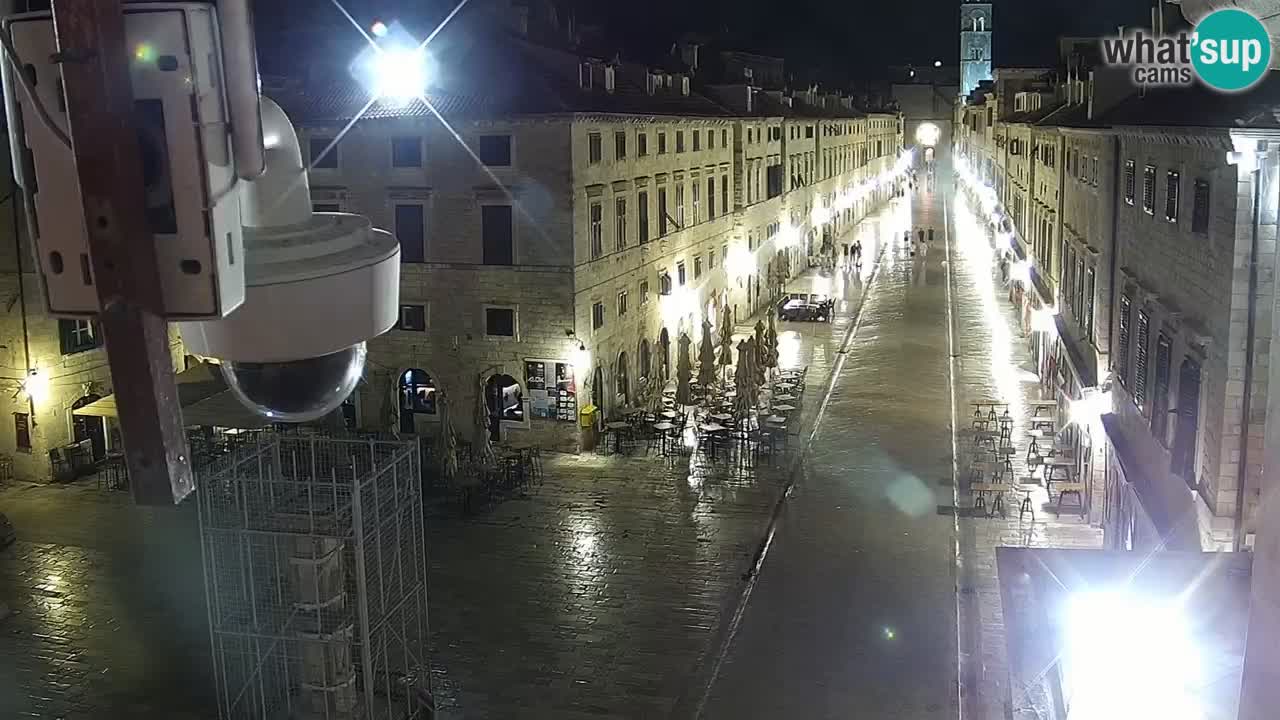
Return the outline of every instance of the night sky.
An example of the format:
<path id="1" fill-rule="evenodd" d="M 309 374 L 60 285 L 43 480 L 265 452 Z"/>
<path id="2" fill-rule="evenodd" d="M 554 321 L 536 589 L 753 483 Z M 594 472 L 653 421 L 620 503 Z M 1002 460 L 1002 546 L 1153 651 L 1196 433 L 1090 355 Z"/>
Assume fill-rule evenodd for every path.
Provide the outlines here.
<path id="1" fill-rule="evenodd" d="M 664 51 L 683 31 L 722 39 L 722 44 L 744 50 L 785 56 L 794 69 L 817 68 L 854 79 L 879 77 L 886 65 L 927 64 L 939 57 L 949 64 L 957 62 L 959 0 L 890 0 L 878 3 L 861 0 L 670 0 L 573 0 L 579 21 L 603 24 L 621 47 L 636 59 Z M 996 0 L 994 7 L 994 57 L 996 66 L 1022 66 L 1052 63 L 1056 57 L 1056 38 L 1063 35 L 1097 35 L 1113 32 L 1118 25 L 1149 25 L 1150 0 Z M 344 4 L 358 20 L 406 18 L 406 24 L 425 27 L 452 8 L 452 0 L 344 0 Z M 260 0 L 256 6 L 264 30 L 306 19 L 312 22 L 337 22 L 341 19 L 329 0 Z"/>

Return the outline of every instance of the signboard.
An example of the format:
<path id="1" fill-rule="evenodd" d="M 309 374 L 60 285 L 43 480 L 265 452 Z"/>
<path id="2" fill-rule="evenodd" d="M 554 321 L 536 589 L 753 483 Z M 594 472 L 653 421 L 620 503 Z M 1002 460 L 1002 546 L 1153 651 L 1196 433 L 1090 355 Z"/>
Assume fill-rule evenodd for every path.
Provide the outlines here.
<path id="1" fill-rule="evenodd" d="M 533 417 L 568 422 L 575 422 L 577 418 L 576 386 L 572 366 L 569 362 L 562 360 L 526 359 L 525 364 L 525 383 L 530 397 L 530 410 Z"/>

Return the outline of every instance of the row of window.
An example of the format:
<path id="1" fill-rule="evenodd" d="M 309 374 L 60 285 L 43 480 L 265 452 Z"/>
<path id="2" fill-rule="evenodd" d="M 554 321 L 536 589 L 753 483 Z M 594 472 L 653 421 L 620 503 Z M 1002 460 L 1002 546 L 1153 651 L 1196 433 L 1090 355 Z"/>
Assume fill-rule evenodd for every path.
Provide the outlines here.
<path id="1" fill-rule="evenodd" d="M 1195 465 L 1200 395 L 1200 365 L 1194 358 L 1185 357 L 1181 364 L 1175 408 L 1170 409 L 1171 391 L 1172 340 L 1164 331 L 1157 331 L 1154 344 L 1155 356 L 1152 364 L 1152 317 L 1145 308 L 1136 308 L 1130 295 L 1124 294 L 1120 297 L 1117 321 L 1118 334 L 1115 367 L 1119 382 L 1130 391 L 1131 397 L 1142 413 L 1149 414 L 1151 432 L 1164 447 L 1169 445 L 1170 414 L 1177 414 L 1177 421 L 1171 451 L 1171 470 L 1194 487 L 1197 483 Z"/>
<path id="2" fill-rule="evenodd" d="M 472 145 L 472 149 L 480 163 L 488 167 L 511 167 L 513 158 L 511 135 L 507 134 L 479 135 Z M 389 139 L 389 160 L 391 168 L 408 169 L 424 167 L 424 138 L 420 136 L 394 136 Z M 340 165 L 339 141 L 333 136 L 311 136 L 308 141 L 309 168 L 314 169 L 338 169 Z"/>
<path id="3" fill-rule="evenodd" d="M 514 252 L 514 223 L 512 206 L 508 204 L 482 204 L 480 208 L 482 251 L 481 263 L 487 265 L 511 265 L 515 263 Z M 426 202 L 400 202 L 393 205 L 393 220 L 394 232 L 400 246 L 402 263 L 423 263 L 427 261 Z M 313 212 L 341 212 L 340 206 L 335 203 L 313 203 Z"/>
<path id="4" fill-rule="evenodd" d="M 1191 232 L 1203 234 L 1208 233 L 1210 194 L 1210 184 L 1206 179 L 1198 178 L 1193 182 Z M 1181 192 L 1181 176 L 1178 171 L 1168 170 L 1165 175 L 1164 219 L 1172 223 L 1178 223 L 1180 218 Z M 1154 217 L 1157 200 L 1157 169 L 1155 165 L 1148 164 L 1143 167 L 1142 210 Z M 1123 183 L 1124 200 L 1127 205 L 1134 206 L 1136 201 L 1136 163 L 1134 159 L 1125 160 Z"/>
<path id="5" fill-rule="evenodd" d="M 1058 279 L 1061 292 L 1088 341 L 1094 344 L 1094 318 L 1096 279 L 1096 269 L 1086 262 L 1083 252 L 1078 254 L 1069 242 L 1063 237 L 1059 245 L 1060 259 Z"/>
<path id="6" fill-rule="evenodd" d="M 712 220 L 731 211 L 729 195 L 730 186 L 728 173 L 723 173 L 718 177 L 713 175 L 705 178 L 705 197 L 703 193 L 704 180 L 688 180 L 691 199 L 691 222 L 686 226 L 685 182 L 674 182 L 674 207 L 668 206 L 668 186 L 660 185 L 656 188 L 658 237 L 664 236 L 673 230 L 680 230 L 699 223 Z M 588 211 L 588 233 L 591 259 L 601 258 L 606 252 L 604 205 L 601 199 L 591 199 Z M 614 197 L 612 247 L 615 252 L 625 250 L 631 243 L 629 219 L 631 214 L 627 195 Z M 650 214 L 649 193 L 648 189 L 637 191 L 635 207 L 636 227 L 636 241 L 642 245 L 650 240 Z"/>
<path id="7" fill-rule="evenodd" d="M 729 147 L 729 129 L 723 128 L 718 131 L 712 129 L 688 131 L 693 152 L 701 151 L 704 136 L 707 150 L 717 149 L 716 140 L 718 134 L 721 150 Z M 603 160 L 603 135 L 599 132 L 589 132 L 588 137 L 588 159 L 590 164 L 600 164 Z M 628 158 L 628 150 L 629 130 L 614 131 L 613 150 L 612 160 L 621 161 Z M 645 157 L 649 155 L 648 133 L 644 131 L 636 131 L 635 157 Z M 675 153 L 686 153 L 686 130 L 674 130 Z M 667 131 L 656 131 L 656 153 L 662 155 L 668 152 Z"/>
<path id="8" fill-rule="evenodd" d="M 1099 156 L 1083 155 L 1078 148 L 1067 148 L 1067 162 L 1065 170 L 1069 176 L 1084 184 L 1097 187 L 1099 180 Z"/>
<path id="9" fill-rule="evenodd" d="M 659 294 L 663 296 L 671 295 L 674 285 L 685 286 L 688 280 L 686 261 L 679 261 L 676 265 L 676 275 L 675 282 L 665 269 L 658 272 Z M 713 270 L 717 267 L 717 254 L 715 250 L 710 250 L 705 255 L 705 264 L 703 254 L 695 255 L 692 259 L 694 280 L 700 279 L 704 273 Z M 606 324 L 606 307 L 604 301 L 596 301 L 592 307 L 592 330 L 601 330 Z M 621 318 L 627 316 L 630 300 L 630 290 L 624 289 L 618 292 L 616 304 L 616 317 Z M 639 305 L 642 307 L 648 304 L 650 299 L 650 284 L 647 279 L 639 282 Z M 728 245 L 720 247 L 718 264 L 723 267 L 728 255 Z"/>
<path id="10" fill-rule="evenodd" d="M 484 307 L 485 336 L 500 338 L 516 338 L 516 309 L 512 307 Z M 397 330 L 409 332 L 425 332 L 429 326 L 429 317 L 428 306 L 424 303 L 408 303 L 400 305 L 399 319 L 396 325 Z"/>

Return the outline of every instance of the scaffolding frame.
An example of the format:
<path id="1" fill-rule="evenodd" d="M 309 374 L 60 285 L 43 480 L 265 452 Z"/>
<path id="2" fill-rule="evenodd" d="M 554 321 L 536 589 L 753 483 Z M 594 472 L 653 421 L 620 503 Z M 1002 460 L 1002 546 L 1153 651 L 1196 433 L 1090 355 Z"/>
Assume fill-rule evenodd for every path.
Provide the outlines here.
<path id="1" fill-rule="evenodd" d="M 267 433 L 200 469 L 197 497 L 213 660 L 220 719 L 230 720 L 382 718 L 400 720 L 430 717 L 426 546 L 418 448 L 411 442 Z"/>

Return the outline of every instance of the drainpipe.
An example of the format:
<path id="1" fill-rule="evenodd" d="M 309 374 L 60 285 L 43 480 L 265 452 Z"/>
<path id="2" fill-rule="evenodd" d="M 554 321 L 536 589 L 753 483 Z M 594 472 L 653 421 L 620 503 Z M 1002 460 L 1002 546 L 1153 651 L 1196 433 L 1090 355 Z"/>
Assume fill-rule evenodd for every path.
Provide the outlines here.
<path id="1" fill-rule="evenodd" d="M 1245 489 L 1247 476 L 1252 384 L 1254 369 L 1254 364 L 1258 271 L 1258 244 L 1261 210 L 1263 172 L 1260 167 L 1252 172 L 1254 185 L 1249 274 L 1249 285 L 1245 365 L 1243 382 L 1244 388 L 1242 402 L 1240 453 L 1239 457 L 1233 539 L 1233 548 L 1238 553 L 1243 547 L 1244 506 L 1246 495 Z"/>

